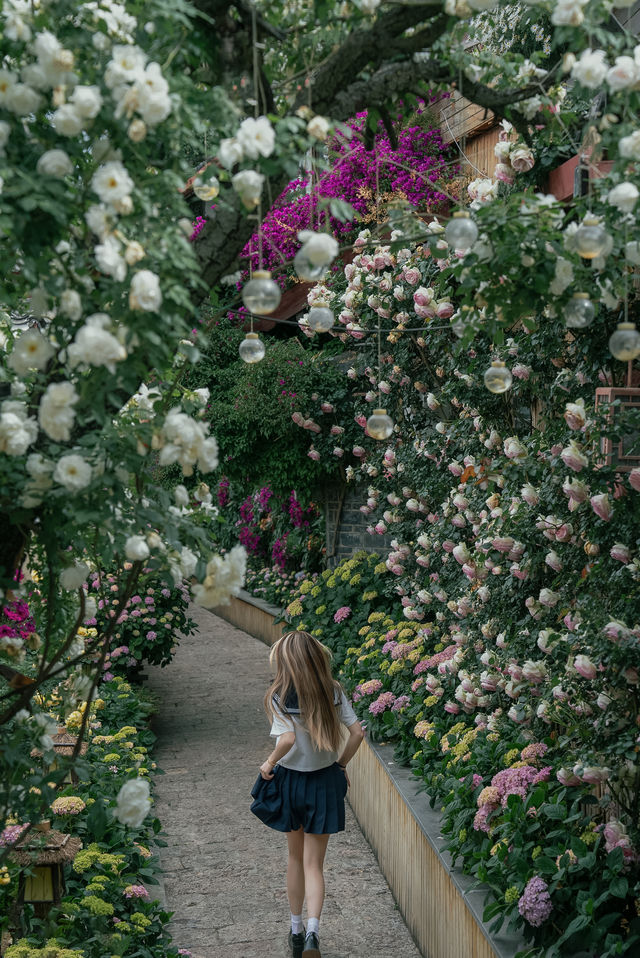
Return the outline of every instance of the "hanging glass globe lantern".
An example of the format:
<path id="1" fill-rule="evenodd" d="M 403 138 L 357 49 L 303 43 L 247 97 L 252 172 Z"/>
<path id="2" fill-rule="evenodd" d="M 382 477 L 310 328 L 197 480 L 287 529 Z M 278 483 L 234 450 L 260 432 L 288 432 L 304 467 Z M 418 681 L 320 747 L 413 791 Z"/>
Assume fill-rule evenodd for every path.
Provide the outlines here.
<path id="1" fill-rule="evenodd" d="M 278 306 L 281 298 L 281 292 L 279 287 L 271 278 L 271 272 L 264 270 L 259 270 L 254 272 L 251 280 L 244 285 L 242 292 L 242 299 L 245 306 L 250 312 L 259 315 L 271 314 Z"/>
<path id="2" fill-rule="evenodd" d="M 578 292 L 573 294 L 572 298 L 565 307 L 564 314 L 567 327 L 580 329 L 588 327 L 594 318 L 595 314 L 595 306 L 587 293 L 582 292 Z"/>
<path id="3" fill-rule="evenodd" d="M 261 361 L 264 357 L 265 353 L 265 345 L 259 338 L 258 334 L 253 332 L 248 332 L 239 347 L 239 354 L 241 359 L 248 364 L 254 364 Z"/>
<path id="4" fill-rule="evenodd" d="M 333 327 L 335 320 L 332 310 L 323 303 L 318 303 L 310 309 L 307 318 L 308 327 L 316 332 L 327 332 Z"/>
<path id="5" fill-rule="evenodd" d="M 575 232 L 574 241 L 576 250 L 581 257 L 587 259 L 593 259 L 600 255 L 606 247 L 609 236 L 606 231 L 600 224 L 597 218 L 592 216 L 587 216 L 583 221 Z"/>
<path id="6" fill-rule="evenodd" d="M 329 264 L 314 265 L 304 254 L 301 248 L 296 254 L 293 261 L 295 270 L 300 280 L 306 282 L 317 282 L 322 280 L 326 275 L 328 270 Z"/>
<path id="7" fill-rule="evenodd" d="M 618 323 L 616 330 L 609 339 L 609 348 L 612 355 L 617 359 L 623 361 L 630 361 L 640 356 L 640 334 L 633 323 L 628 322 Z"/>
<path id="8" fill-rule="evenodd" d="M 194 182 L 193 187 L 193 191 L 197 198 L 203 201 L 207 201 L 215 199 L 218 195 L 220 190 L 220 184 L 218 180 L 215 176 L 211 176 L 205 183 L 200 176 Z"/>
<path id="9" fill-rule="evenodd" d="M 454 212 L 445 229 L 445 237 L 450 247 L 455 249 L 464 250 L 470 249 L 475 242 L 478 236 L 478 229 L 474 221 L 465 209 Z"/>
<path id="10" fill-rule="evenodd" d="M 484 383 L 486 387 L 491 393 L 498 394 L 506 392 L 512 386 L 512 375 L 509 369 L 507 369 L 504 362 L 500 360 L 494 360 L 491 365 L 484 373 Z"/>
<path id="11" fill-rule="evenodd" d="M 387 414 L 385 408 L 376 408 L 367 420 L 366 425 L 367 433 L 373 438 L 377 440 L 384 440 L 388 438 L 392 435 L 394 427 L 393 421 Z"/>

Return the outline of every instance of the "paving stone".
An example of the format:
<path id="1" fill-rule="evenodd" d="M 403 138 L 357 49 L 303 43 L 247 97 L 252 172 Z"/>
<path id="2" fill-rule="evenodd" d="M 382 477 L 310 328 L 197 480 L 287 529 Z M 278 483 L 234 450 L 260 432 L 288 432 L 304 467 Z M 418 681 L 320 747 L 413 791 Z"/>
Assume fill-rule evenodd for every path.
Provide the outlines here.
<path id="1" fill-rule="evenodd" d="M 164 872 L 164 905 L 174 914 L 170 928 L 177 946 L 191 949 L 194 958 L 287 958 L 288 906 L 285 887 L 286 837 L 265 827 L 250 812 L 250 791 L 260 766 L 273 744 L 261 703 L 269 681 L 268 649 L 260 642 L 208 612 L 197 609 L 194 613 L 200 632 L 180 642 L 174 661 L 165 669 L 149 669 L 149 685 L 158 693 L 159 711 L 153 722 L 157 737 L 156 761 L 165 774 L 156 778 L 156 808 L 168 846 L 159 850 Z M 349 807 L 346 831 L 330 839 L 325 870 L 326 896 L 321 925 L 322 958 L 420 958 L 420 954 L 399 913 L 389 889 Z"/>

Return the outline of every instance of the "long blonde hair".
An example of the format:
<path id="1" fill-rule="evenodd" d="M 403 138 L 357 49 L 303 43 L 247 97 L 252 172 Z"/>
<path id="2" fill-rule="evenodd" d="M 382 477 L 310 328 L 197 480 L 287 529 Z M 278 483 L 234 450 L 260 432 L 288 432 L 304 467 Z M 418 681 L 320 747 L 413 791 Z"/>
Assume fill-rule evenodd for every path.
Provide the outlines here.
<path id="1" fill-rule="evenodd" d="M 269 660 L 275 669 L 275 677 L 265 696 L 265 710 L 271 719 L 274 714 L 273 700 L 276 695 L 282 711 L 286 714 L 286 698 L 293 690 L 297 697 L 302 720 L 316 749 L 336 751 L 340 748 L 342 730 L 336 706 L 341 690 L 339 683 L 334 680 L 331 673 L 329 650 L 309 633 L 305 631 L 292 631 L 285 634 L 272 646 Z"/>

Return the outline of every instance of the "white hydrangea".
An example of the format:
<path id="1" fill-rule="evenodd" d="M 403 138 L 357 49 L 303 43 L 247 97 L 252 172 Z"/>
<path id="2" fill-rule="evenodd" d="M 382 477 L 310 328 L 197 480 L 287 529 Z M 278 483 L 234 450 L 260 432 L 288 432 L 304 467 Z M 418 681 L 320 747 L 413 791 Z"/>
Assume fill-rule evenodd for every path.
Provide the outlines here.
<path id="1" fill-rule="evenodd" d="M 73 407 L 78 401 L 79 397 L 72 383 L 65 381 L 49 384 L 42 396 L 39 406 L 38 419 L 41 427 L 48 436 L 55 441 L 69 441 L 75 419 L 75 412 Z"/>

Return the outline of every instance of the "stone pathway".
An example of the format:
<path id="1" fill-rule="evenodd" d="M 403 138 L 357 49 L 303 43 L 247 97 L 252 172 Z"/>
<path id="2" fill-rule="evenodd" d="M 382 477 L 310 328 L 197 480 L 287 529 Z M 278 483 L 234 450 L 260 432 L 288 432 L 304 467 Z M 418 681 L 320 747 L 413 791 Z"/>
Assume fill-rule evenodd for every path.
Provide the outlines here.
<path id="1" fill-rule="evenodd" d="M 249 811 L 250 792 L 260 764 L 273 745 L 261 702 L 269 681 L 268 649 L 265 645 L 205 610 L 195 610 L 200 632 L 181 643 L 173 663 L 168 668 L 151 670 L 149 685 L 158 693 L 160 709 L 153 726 L 158 738 L 156 760 L 165 775 L 157 778 L 156 807 L 169 846 L 161 851 L 166 907 L 173 912 L 172 931 L 177 946 L 190 949 L 196 958 L 286 958 L 289 911 L 285 890 L 286 838 L 261 824 Z M 322 958 L 421 958 L 371 851 L 348 807 L 346 831 L 330 839 L 325 872 L 327 891 L 321 926 Z"/>

